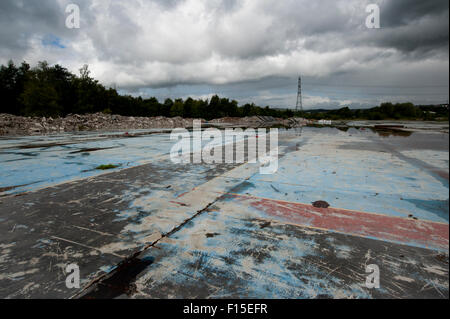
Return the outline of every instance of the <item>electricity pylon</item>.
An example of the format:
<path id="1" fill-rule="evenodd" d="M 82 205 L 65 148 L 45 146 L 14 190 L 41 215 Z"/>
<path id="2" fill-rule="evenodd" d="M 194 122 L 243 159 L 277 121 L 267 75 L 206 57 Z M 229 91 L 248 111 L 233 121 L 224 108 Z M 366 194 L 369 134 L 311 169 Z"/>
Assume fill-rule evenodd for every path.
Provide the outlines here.
<path id="1" fill-rule="evenodd" d="M 301 77 L 299 77 L 298 80 L 298 92 L 296 106 L 296 112 L 300 111 L 303 112 L 302 97 L 302 92 Z"/>

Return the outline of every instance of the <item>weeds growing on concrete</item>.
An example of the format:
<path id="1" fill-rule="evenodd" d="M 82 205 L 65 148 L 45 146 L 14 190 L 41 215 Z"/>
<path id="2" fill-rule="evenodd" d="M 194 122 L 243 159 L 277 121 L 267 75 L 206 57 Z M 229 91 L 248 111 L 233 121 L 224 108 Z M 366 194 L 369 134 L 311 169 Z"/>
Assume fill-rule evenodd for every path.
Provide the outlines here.
<path id="1" fill-rule="evenodd" d="M 95 168 L 99 170 L 104 170 L 113 169 L 119 167 L 119 165 L 108 164 L 106 165 L 101 165 L 97 167 Z"/>

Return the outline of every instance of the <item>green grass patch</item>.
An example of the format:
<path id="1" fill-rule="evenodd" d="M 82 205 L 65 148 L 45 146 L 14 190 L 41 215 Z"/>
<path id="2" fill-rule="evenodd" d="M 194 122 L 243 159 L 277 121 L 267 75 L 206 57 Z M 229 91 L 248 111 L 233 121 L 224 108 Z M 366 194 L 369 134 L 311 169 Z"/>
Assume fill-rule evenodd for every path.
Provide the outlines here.
<path id="1" fill-rule="evenodd" d="M 101 165 L 97 167 L 96 168 L 96 169 L 101 170 L 107 170 L 116 168 L 120 166 L 121 165 L 106 164 L 108 165 Z"/>

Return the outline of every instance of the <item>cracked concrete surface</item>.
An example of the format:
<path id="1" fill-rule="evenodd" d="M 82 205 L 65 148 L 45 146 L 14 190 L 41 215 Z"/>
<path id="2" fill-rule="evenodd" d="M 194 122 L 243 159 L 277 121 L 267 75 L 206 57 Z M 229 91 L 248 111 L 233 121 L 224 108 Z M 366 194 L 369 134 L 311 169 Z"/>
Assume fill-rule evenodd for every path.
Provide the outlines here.
<path id="1" fill-rule="evenodd" d="M 305 129 L 301 136 L 287 133 L 280 135 L 280 156 L 278 173 L 271 175 L 260 175 L 258 164 L 172 164 L 167 158 L 167 137 L 152 135 L 147 141 L 159 141 L 166 147 L 154 146 L 148 163 L 106 173 L 0 198 L 0 298 L 11 298 L 279 298 L 448 298 L 448 159 L 448 134 L 425 133 L 430 145 L 405 145 L 416 133 L 399 141 L 354 129 L 344 132 L 333 129 Z M 65 265 L 75 263 L 80 266 L 82 287 L 78 291 L 65 287 Z M 372 290 L 365 287 L 365 266 L 372 263 L 379 265 L 381 274 L 381 288 Z M 310 204 L 316 200 L 327 200 L 331 209 L 316 209 Z M 387 228 L 395 221 L 401 228 Z M 116 152 L 110 149 L 97 151 L 102 152 Z M 74 152 L 72 148 L 60 152 Z M 82 143 L 79 148 L 90 148 Z"/>

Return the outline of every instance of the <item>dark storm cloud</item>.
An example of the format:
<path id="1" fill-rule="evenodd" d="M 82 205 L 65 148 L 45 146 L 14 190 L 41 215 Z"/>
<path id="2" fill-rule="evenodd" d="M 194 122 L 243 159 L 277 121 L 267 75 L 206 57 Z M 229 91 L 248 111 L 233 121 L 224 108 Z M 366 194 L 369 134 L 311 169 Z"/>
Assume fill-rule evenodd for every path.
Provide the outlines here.
<path id="1" fill-rule="evenodd" d="M 15 53 L 20 54 L 28 48 L 28 41 L 34 35 L 38 29 L 44 33 L 53 32 L 60 23 L 64 21 L 59 11 L 59 6 L 53 1 L 20 1 L 4 0 L 0 2 L 0 40 L 1 42 L 0 51 L 2 55 L 9 55 L 11 59 Z"/>
<path id="2" fill-rule="evenodd" d="M 28 53 L 33 49 L 33 40 L 42 41 L 49 37 L 56 37 L 69 41 L 77 38 L 80 34 L 65 27 L 65 21 L 67 16 L 65 12 L 66 6 L 72 1 L 66 0 L 57 1 L 53 0 L 41 0 L 37 1 L 27 0 L 0 0 L 0 58 L 5 59 L 21 60 Z M 79 6 L 85 13 L 81 18 L 85 20 L 94 18 L 89 13 L 87 0 L 76 1 Z"/>
<path id="3" fill-rule="evenodd" d="M 383 26 L 389 28 L 404 25 L 408 25 L 416 23 L 419 19 L 438 17 L 443 14 L 447 14 L 448 18 L 449 0 L 433 0 L 429 1 L 417 0 L 397 0 L 387 2 L 380 7 L 383 17 Z"/>
<path id="4" fill-rule="evenodd" d="M 117 85 L 123 90 L 135 93 L 165 91 L 185 96 L 194 91 L 198 96 L 221 92 L 231 97 L 275 104 L 280 107 L 292 104 L 291 100 L 295 100 L 296 79 L 301 73 L 306 82 L 328 85 L 335 83 L 360 83 L 370 85 L 389 80 L 392 84 L 417 85 L 418 79 L 429 84 L 448 84 L 448 1 L 386 0 L 323 0 L 319 1 L 293 0 L 276 1 L 244 0 L 156 0 L 150 1 L 130 0 L 126 1 L 104 0 L 0 0 L 0 59 L 3 64 L 11 58 L 18 62 L 24 59 L 32 63 L 41 60 L 63 64 L 75 72 L 82 64 L 89 64 L 93 75 L 107 85 Z M 306 104 L 319 106 L 362 105 L 378 93 L 389 98 L 390 91 L 348 90 L 344 88 L 329 92 L 326 87 L 307 87 L 311 91 Z M 366 5 L 372 2 L 379 3 L 381 10 L 381 29 L 371 31 L 365 27 Z M 81 28 L 73 31 L 65 27 L 65 6 L 72 1 L 81 8 Z M 442 99 L 447 90 L 443 88 L 436 95 L 420 91 L 422 97 L 429 94 L 430 98 Z M 398 88 L 395 96 L 412 96 Z"/>
<path id="5" fill-rule="evenodd" d="M 448 53 L 449 35 L 449 2 L 445 0 L 422 1 L 416 0 L 400 0 L 396 1 L 387 2 L 386 5 L 381 7 L 382 29 L 380 33 L 375 36 L 374 45 L 382 47 L 388 47 L 397 49 L 418 59 L 423 58 L 423 55 L 429 55 L 430 52 L 437 51 L 436 53 Z"/>

